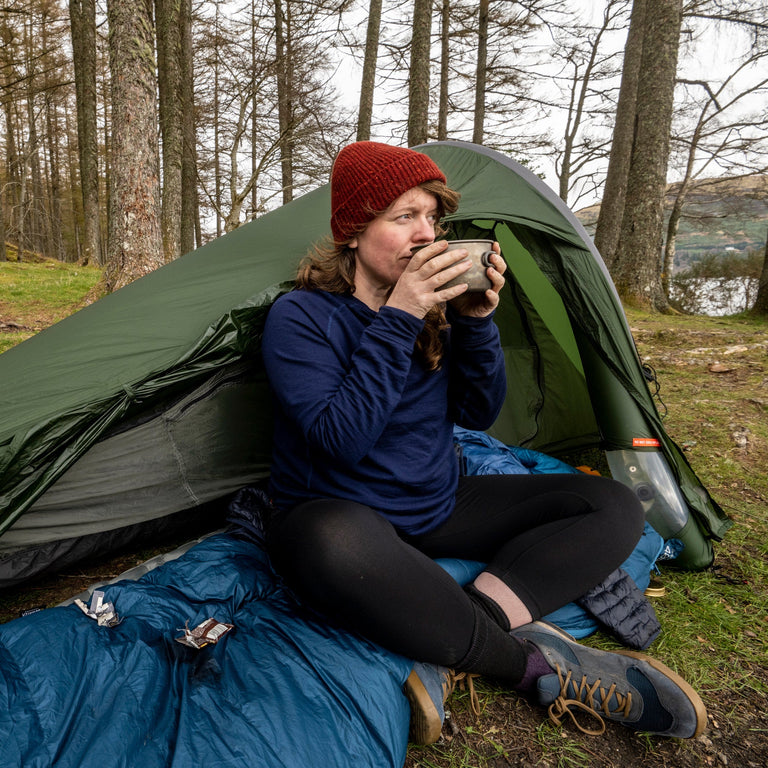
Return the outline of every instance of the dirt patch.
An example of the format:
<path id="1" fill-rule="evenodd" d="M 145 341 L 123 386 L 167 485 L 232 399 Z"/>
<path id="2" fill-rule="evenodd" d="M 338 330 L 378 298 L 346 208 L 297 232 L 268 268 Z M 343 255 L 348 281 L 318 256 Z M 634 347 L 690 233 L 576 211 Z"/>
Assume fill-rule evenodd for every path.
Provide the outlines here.
<path id="1" fill-rule="evenodd" d="M 26 326 L 13 322 L 7 322 L 0 320 L 0 332 L 12 333 L 25 332 L 31 332 L 35 330 L 34 328 Z"/>
<path id="2" fill-rule="evenodd" d="M 27 332 L 36 333 L 50 326 L 59 320 L 66 313 L 61 311 L 53 312 L 41 302 L 37 307 L 31 304 L 25 308 L 24 314 L 16 320 L 3 318 L 14 317 L 16 308 L 12 308 L 0 301 L 0 332 Z"/>

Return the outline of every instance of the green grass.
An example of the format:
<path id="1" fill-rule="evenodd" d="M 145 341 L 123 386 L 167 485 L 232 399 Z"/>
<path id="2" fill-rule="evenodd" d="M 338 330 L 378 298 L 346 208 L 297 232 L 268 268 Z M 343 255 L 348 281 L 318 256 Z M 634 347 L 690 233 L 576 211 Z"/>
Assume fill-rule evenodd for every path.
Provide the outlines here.
<path id="1" fill-rule="evenodd" d="M 0 352 L 4 351 L 44 328 L 72 313 L 81 303 L 98 282 L 101 276 L 101 270 L 94 267 L 84 267 L 51 260 L 37 263 L 0 262 L 0 322 L 20 326 L 19 330 L 11 330 L 0 333 Z"/>

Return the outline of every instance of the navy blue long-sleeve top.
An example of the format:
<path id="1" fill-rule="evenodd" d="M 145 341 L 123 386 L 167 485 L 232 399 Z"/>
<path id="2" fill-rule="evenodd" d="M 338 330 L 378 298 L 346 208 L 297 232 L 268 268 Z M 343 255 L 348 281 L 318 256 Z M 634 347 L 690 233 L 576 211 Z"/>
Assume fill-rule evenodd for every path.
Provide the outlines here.
<path id="1" fill-rule="evenodd" d="M 436 371 L 427 371 L 414 353 L 414 345 L 425 321 L 386 305 L 376 312 L 353 296 L 297 289 L 279 298 L 269 312 L 264 332 L 262 352 L 274 402 L 274 432 L 270 495 L 278 509 L 288 509 L 303 501 L 319 498 L 344 498 L 371 506 L 406 533 L 419 534 L 439 526 L 451 513 L 458 477 L 458 464 L 453 446 L 453 423 L 471 429 L 487 429 L 498 415 L 506 393 L 505 368 L 497 329 L 491 318 L 473 318 L 449 314 L 450 324 L 442 366 Z"/>

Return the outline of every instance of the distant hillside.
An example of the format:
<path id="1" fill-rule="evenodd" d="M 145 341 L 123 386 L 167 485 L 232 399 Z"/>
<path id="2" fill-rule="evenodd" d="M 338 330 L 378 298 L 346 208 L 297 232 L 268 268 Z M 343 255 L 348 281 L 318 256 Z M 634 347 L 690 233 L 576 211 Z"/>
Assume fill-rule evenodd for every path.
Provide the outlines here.
<path id="1" fill-rule="evenodd" d="M 678 268 L 706 253 L 717 252 L 733 249 L 741 251 L 764 249 L 768 230 L 768 176 L 755 174 L 736 177 L 698 180 L 688 193 L 676 244 Z M 589 233 L 593 235 L 600 207 L 599 203 L 575 212 Z M 667 193 L 667 211 L 670 208 L 679 184 L 670 184 Z"/>

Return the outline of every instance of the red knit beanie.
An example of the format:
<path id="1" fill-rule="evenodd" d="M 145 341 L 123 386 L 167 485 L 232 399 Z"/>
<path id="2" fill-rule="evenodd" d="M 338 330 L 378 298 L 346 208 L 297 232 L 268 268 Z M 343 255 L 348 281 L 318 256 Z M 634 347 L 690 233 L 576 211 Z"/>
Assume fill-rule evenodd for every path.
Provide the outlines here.
<path id="1" fill-rule="evenodd" d="M 445 183 L 447 179 L 435 163 L 426 155 L 410 149 L 396 147 L 377 142 L 363 141 L 350 144 L 341 150 L 335 160 L 331 175 L 331 227 L 334 238 L 337 242 L 344 242 L 359 233 L 360 227 L 373 219 L 376 212 L 384 210 L 403 193 L 425 181 L 439 180 Z"/>

